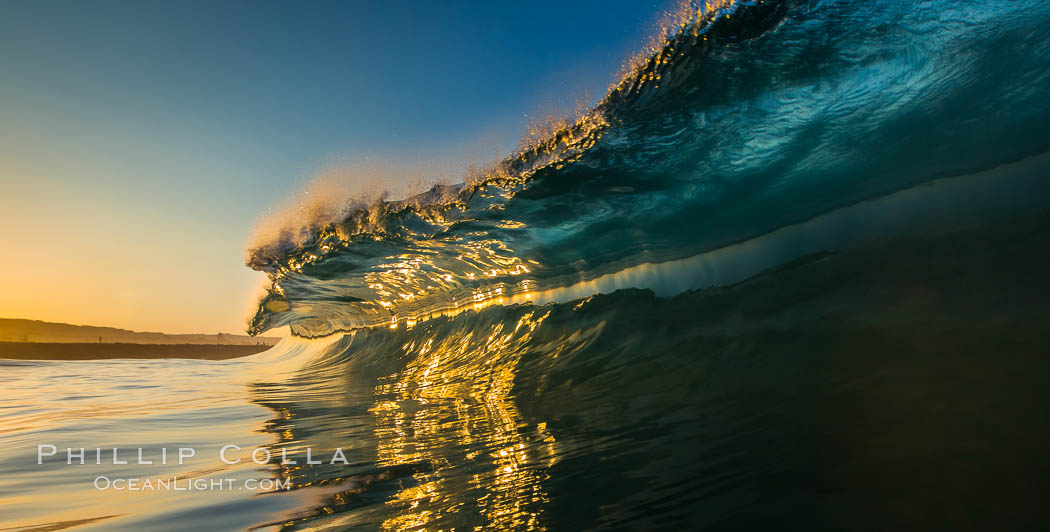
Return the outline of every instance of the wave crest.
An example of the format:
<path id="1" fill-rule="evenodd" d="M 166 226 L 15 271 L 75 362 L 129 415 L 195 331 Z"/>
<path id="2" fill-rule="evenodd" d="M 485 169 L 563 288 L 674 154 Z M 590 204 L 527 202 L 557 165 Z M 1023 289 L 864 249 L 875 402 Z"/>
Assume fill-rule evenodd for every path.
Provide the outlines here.
<path id="1" fill-rule="evenodd" d="M 1045 35 L 1050 9 L 1045 3 L 997 1 L 974 7 L 941 2 L 921 5 L 843 1 L 685 2 L 648 47 L 628 63 L 624 74 L 595 108 L 545 135 L 534 136 L 512 155 L 456 185 L 441 185 L 401 201 L 380 200 L 342 212 L 336 221 L 306 226 L 294 246 L 259 249 L 249 257 L 249 266 L 270 274 L 272 285 L 251 322 L 250 333 L 288 324 L 296 335 L 319 336 L 342 330 L 411 321 L 507 301 L 514 297 L 584 282 L 642 264 L 680 259 L 753 238 L 842 207 L 951 174 L 962 173 L 1040 151 L 1050 134 L 1050 100 L 1042 87 L 1050 86 L 1050 53 Z"/>

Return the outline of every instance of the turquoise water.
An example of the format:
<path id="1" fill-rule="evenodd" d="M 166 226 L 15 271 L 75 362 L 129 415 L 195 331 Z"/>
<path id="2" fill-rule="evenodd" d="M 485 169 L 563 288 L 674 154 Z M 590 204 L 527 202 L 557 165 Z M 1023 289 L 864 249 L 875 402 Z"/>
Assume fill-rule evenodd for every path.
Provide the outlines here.
<path id="1" fill-rule="evenodd" d="M 712 2 L 671 21 L 599 104 L 460 185 L 437 188 L 410 200 L 361 206 L 253 250 L 248 265 L 270 274 L 271 285 L 250 323 L 253 333 L 288 325 L 294 335 L 266 353 L 231 361 L 0 362 L 0 529 L 285 529 L 289 530 L 556 529 L 1040 529 L 1049 519 L 1042 500 L 1050 492 L 1048 354 L 1050 213 L 1050 5 L 1038 1 L 944 2 L 811 1 Z M 234 489 L 122 491 L 96 488 L 100 477 L 228 481 Z M 92 463 L 94 448 L 115 448 L 130 464 Z M 156 462 L 161 449 L 195 448 L 184 464 Z M 85 447 L 89 464 L 67 463 L 65 449 Z M 54 445 L 55 454 L 36 463 L 40 445 Z M 153 465 L 134 461 L 140 446 Z"/>

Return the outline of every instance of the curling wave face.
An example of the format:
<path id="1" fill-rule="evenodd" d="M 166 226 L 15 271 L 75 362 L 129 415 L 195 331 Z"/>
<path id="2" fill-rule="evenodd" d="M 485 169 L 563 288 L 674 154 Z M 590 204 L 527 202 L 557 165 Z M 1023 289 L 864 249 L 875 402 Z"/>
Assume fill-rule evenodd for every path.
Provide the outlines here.
<path id="1" fill-rule="evenodd" d="M 517 302 L 649 264 L 658 264 L 711 253 L 854 204 L 938 179 L 977 172 L 1043 152 L 1050 140 L 1050 5 L 1043 1 L 921 2 L 795 1 L 685 3 L 679 16 L 648 51 L 631 62 L 623 78 L 596 107 L 574 123 L 528 145 L 471 183 L 435 189 L 407 201 L 381 203 L 351 212 L 342 222 L 326 225 L 295 246 L 270 246 L 253 251 L 248 264 L 271 275 L 272 284 L 249 325 L 252 334 L 288 324 L 295 335 L 314 337 L 357 328 L 408 323 L 497 303 Z M 773 262 L 748 265 L 752 274 L 794 257 L 774 253 Z M 686 290 L 739 279 L 700 279 Z M 626 285 L 647 288 L 651 280 L 636 274 Z"/>

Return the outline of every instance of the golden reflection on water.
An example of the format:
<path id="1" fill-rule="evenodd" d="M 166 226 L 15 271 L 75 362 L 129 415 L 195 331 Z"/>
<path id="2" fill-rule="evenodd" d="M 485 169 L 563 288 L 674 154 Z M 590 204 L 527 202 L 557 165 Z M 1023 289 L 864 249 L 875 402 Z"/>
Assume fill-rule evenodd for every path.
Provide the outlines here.
<path id="1" fill-rule="evenodd" d="M 184 529 L 207 529 L 211 520 L 210 506 L 237 507 L 225 516 L 228 528 L 245 528 L 310 503 L 305 494 L 256 491 L 186 489 L 189 479 L 210 482 L 225 478 L 241 483 L 248 479 L 271 478 L 272 469 L 252 463 L 244 454 L 238 464 L 223 463 L 218 450 L 227 443 L 239 444 L 246 450 L 267 445 L 271 436 L 257 429 L 270 415 L 268 411 L 250 402 L 244 386 L 254 379 L 281 374 L 279 364 L 256 364 L 257 357 L 219 362 L 174 359 L 146 360 L 126 359 L 90 361 L 1 361 L 0 375 L 0 446 L 6 453 L 0 461 L 0 530 L 53 530 L 94 527 L 110 530 L 165 529 L 175 520 Z M 133 480 L 143 489 L 99 489 L 98 478 Z M 37 445 L 55 445 L 57 454 L 38 464 Z M 175 454 L 179 447 L 190 447 L 196 452 L 184 461 Z M 66 456 L 83 448 L 84 460 Z"/>
<path id="2" fill-rule="evenodd" d="M 516 408 L 511 394 L 519 361 L 536 327 L 548 316 L 534 311 L 521 317 L 516 324 L 498 324 L 490 331 L 475 331 L 444 337 L 430 337 L 420 344 L 410 343 L 404 346 L 412 361 L 401 371 L 380 380 L 375 392 L 381 399 L 372 410 L 376 416 L 377 460 L 379 466 L 399 466 L 429 461 L 434 469 L 414 474 L 419 484 L 402 489 L 387 503 L 395 511 L 381 526 L 386 530 L 412 530 L 448 520 L 460 522 L 454 514 L 465 513 L 466 521 L 491 529 L 541 530 L 540 511 L 549 498 L 542 488 L 554 456 L 554 440 L 541 426 L 529 428 Z"/>

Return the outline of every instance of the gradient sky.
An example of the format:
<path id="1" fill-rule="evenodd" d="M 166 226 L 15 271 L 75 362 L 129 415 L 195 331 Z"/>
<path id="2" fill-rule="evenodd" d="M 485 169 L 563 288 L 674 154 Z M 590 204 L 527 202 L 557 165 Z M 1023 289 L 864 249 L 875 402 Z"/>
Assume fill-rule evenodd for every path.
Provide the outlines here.
<path id="1" fill-rule="evenodd" d="M 648 36 L 665 0 L 489 2 L 217 2 L 47 1 L 4 2 L 0 25 L 0 316 L 170 332 L 241 332 L 266 277 L 244 266 L 245 250 L 259 221 L 278 209 L 319 174 L 335 168 L 367 164 L 434 168 L 436 173 L 455 175 L 470 162 L 487 162 L 512 150 L 531 118 L 601 97 L 623 61 Z"/>

